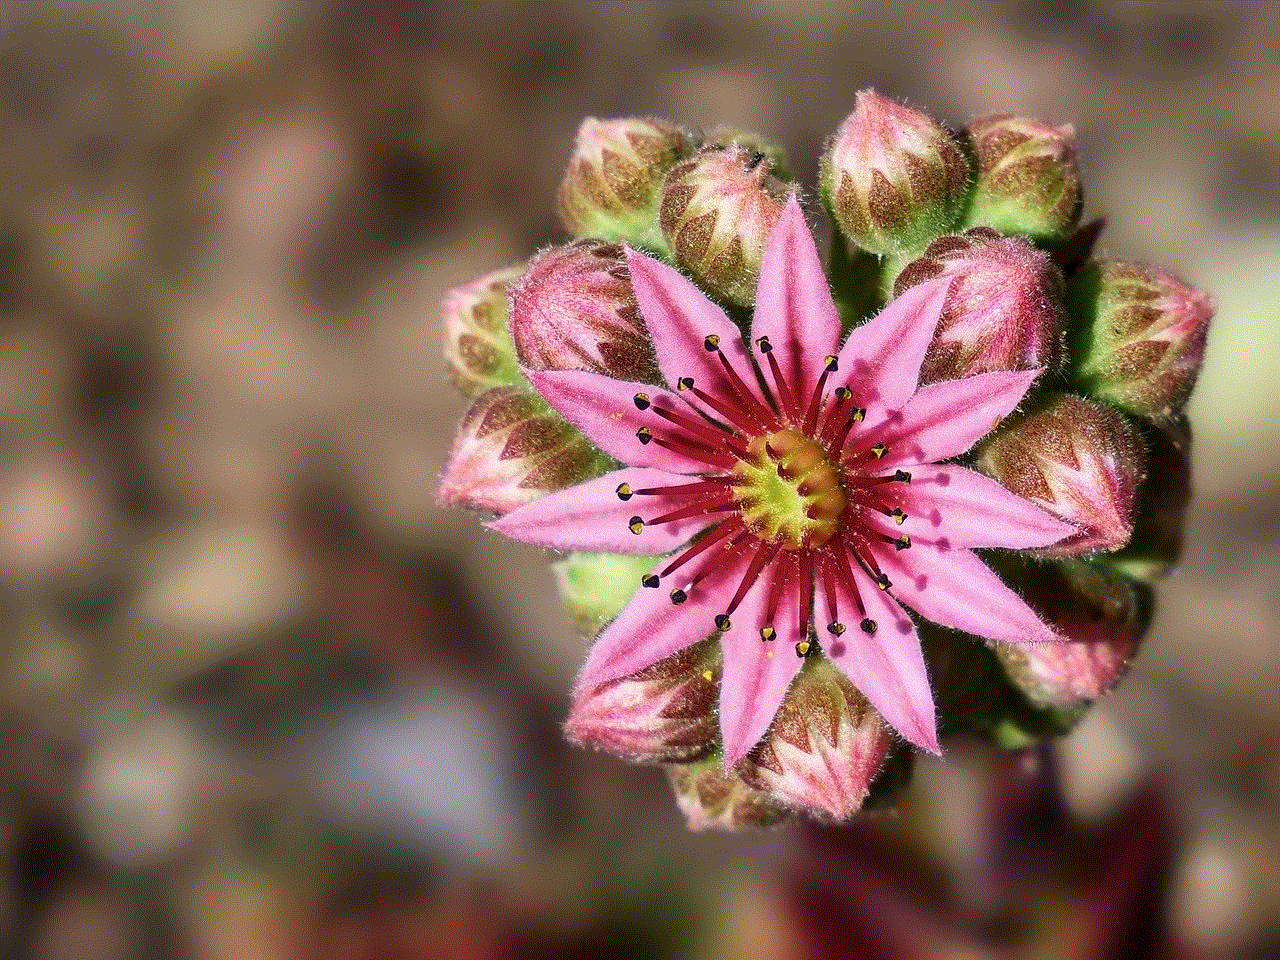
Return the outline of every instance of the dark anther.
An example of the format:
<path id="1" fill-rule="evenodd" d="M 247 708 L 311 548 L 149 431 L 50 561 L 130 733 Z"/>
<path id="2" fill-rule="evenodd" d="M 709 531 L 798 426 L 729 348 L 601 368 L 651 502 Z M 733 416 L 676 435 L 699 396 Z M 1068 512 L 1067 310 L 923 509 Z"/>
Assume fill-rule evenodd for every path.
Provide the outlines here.
<path id="1" fill-rule="evenodd" d="M 893 541 L 895 548 L 899 551 L 909 548 L 911 545 L 911 541 L 909 535 L 902 535 Z"/>
<path id="2" fill-rule="evenodd" d="M 632 489 L 628 483 L 625 482 L 618 485 L 615 491 L 620 500 L 625 502 L 632 498 L 633 494 Z"/>
<path id="3" fill-rule="evenodd" d="M 894 480 L 900 482 L 907 483 L 911 483 L 911 474 L 907 471 L 899 469 L 900 470 L 895 471 Z"/>
<path id="4" fill-rule="evenodd" d="M 827 631 L 834 636 L 840 636 L 844 634 L 846 630 L 845 625 L 838 621 L 830 623 L 827 627 Z"/>
<path id="5" fill-rule="evenodd" d="M 835 397 L 840 400 L 844 400 L 851 396 L 852 391 L 847 386 L 840 386 L 835 389 L 834 394 Z"/>
<path id="6" fill-rule="evenodd" d="M 889 578 L 885 574 L 881 573 L 875 577 L 875 581 L 881 590 L 886 591 L 891 588 L 892 584 Z"/>
<path id="7" fill-rule="evenodd" d="M 873 620 L 869 618 L 866 618 L 861 621 L 860 626 L 862 631 L 868 634 L 874 634 L 877 629 L 877 623 Z"/>
<path id="8" fill-rule="evenodd" d="M 676 588 L 671 591 L 670 596 L 671 602 L 676 605 L 681 604 L 687 600 L 687 594 L 683 589 Z"/>
<path id="9" fill-rule="evenodd" d="M 652 434 L 648 427 L 642 427 L 637 430 L 636 436 L 642 444 L 648 444 L 652 438 Z"/>
<path id="10" fill-rule="evenodd" d="M 720 338 L 717 334 L 710 334 L 704 340 L 704 345 L 706 350 L 715 352 L 719 348 Z"/>
<path id="11" fill-rule="evenodd" d="M 829 372 L 835 372 L 838 368 L 838 358 L 834 355 L 828 355 L 825 359 L 825 369 Z"/>
<path id="12" fill-rule="evenodd" d="M 644 526 L 644 522 L 640 516 L 633 516 L 629 522 L 629 528 L 633 534 L 638 535 L 642 532 Z"/>
<path id="13" fill-rule="evenodd" d="M 677 382 L 677 389 L 681 391 L 691 389 L 694 385 L 694 379 L 691 377 L 680 377 Z"/>
<path id="14" fill-rule="evenodd" d="M 649 408 L 651 404 L 651 399 L 649 395 L 645 393 L 637 393 L 634 397 L 635 406 L 640 410 L 645 410 Z"/>
<path id="15" fill-rule="evenodd" d="M 776 632 L 773 626 L 763 626 L 760 631 L 761 639 L 764 641 L 773 641 L 776 637 Z"/>
<path id="16" fill-rule="evenodd" d="M 767 354 L 771 352 L 772 346 L 767 336 L 763 336 L 757 339 L 756 344 L 761 353 Z"/>
<path id="17" fill-rule="evenodd" d="M 729 616 L 725 614 L 720 614 L 715 617 L 715 624 L 718 630 L 722 632 L 726 632 L 730 630 L 732 625 Z"/>
<path id="18" fill-rule="evenodd" d="M 647 574 L 642 579 L 642 585 L 647 588 L 657 588 L 660 584 L 660 579 L 658 575 L 652 574 Z"/>
<path id="19" fill-rule="evenodd" d="M 880 459 L 884 457 L 887 451 L 886 445 L 882 443 L 878 443 L 872 447 L 870 451 L 876 459 Z"/>
<path id="20" fill-rule="evenodd" d="M 798 657 L 803 658 L 808 655 L 812 645 L 808 640 L 799 641 L 795 646 L 795 651 Z"/>
<path id="21" fill-rule="evenodd" d="M 894 520 L 897 525 L 902 525 L 907 516 L 900 507 L 895 507 L 889 514 Z"/>

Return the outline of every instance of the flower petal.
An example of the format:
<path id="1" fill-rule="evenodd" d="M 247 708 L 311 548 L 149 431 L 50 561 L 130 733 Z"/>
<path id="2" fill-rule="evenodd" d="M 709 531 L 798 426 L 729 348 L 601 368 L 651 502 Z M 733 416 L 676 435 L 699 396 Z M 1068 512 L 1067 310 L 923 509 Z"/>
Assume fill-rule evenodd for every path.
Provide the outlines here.
<path id="1" fill-rule="evenodd" d="M 1060 637 L 1037 616 L 1026 603 L 970 550 L 944 550 L 925 543 L 900 552 L 890 550 L 877 553 L 880 565 L 892 582 L 892 590 L 898 600 L 932 622 L 988 639 L 1012 643 L 1060 642 Z"/>
<path id="2" fill-rule="evenodd" d="M 675 394 L 647 384 L 613 379 L 596 373 L 583 371 L 529 371 L 527 376 L 544 399 L 600 449 L 623 464 L 654 468 L 679 473 L 695 473 L 709 470 L 708 464 L 697 457 L 675 451 L 654 442 L 642 443 L 637 432 L 645 426 L 659 437 L 676 429 L 654 414 L 651 409 L 642 410 L 637 404 L 637 396 L 648 397 L 650 403 L 660 400 L 673 410 L 687 409 Z"/>
<path id="3" fill-rule="evenodd" d="M 841 326 L 814 240 L 796 196 L 792 194 L 771 234 L 763 254 L 751 330 L 752 342 L 767 336 L 793 393 L 805 405 L 829 355 L 834 355 L 839 345 Z"/>
<path id="4" fill-rule="evenodd" d="M 690 498 L 658 494 L 635 496 L 624 502 L 617 493 L 620 484 L 627 483 L 633 490 L 687 484 L 687 478 L 656 469 L 624 468 L 587 482 L 550 494 L 523 506 L 486 525 L 491 529 L 517 540 L 550 549 L 598 551 L 639 555 L 667 553 L 686 543 L 693 535 L 710 524 L 717 517 L 704 515 L 643 527 L 637 535 L 631 530 L 631 521 L 636 517 L 647 520 L 689 504 Z"/>
<path id="5" fill-rule="evenodd" d="M 735 583 L 746 568 L 748 558 L 733 549 L 713 548 L 689 566 L 712 570 L 705 579 L 688 591 L 687 599 L 681 605 L 673 603 L 666 583 L 656 589 L 640 588 L 617 618 L 602 630 L 591 649 L 577 681 L 577 692 L 602 683 L 632 674 L 714 633 L 714 617 L 724 609 L 726 584 Z M 664 559 L 652 568 L 655 574 L 668 562 Z"/>
<path id="6" fill-rule="evenodd" d="M 838 373 L 830 387 L 847 386 L 860 405 L 894 409 L 905 403 L 916 392 L 923 360 L 936 331 L 951 282 L 951 277 L 943 277 L 912 287 L 889 303 L 878 315 L 857 327 L 850 333 L 838 355 Z"/>
<path id="7" fill-rule="evenodd" d="M 1047 546 L 1077 532 L 1074 526 L 1059 519 L 995 481 L 974 471 L 953 464 L 912 467 L 910 484 L 893 485 L 893 503 L 906 513 L 907 519 L 900 525 L 879 514 L 867 512 L 865 518 L 883 532 L 893 535 L 907 534 L 916 545 L 926 543 L 949 549 L 977 548 L 1029 549 Z"/>
<path id="8" fill-rule="evenodd" d="M 720 400 L 738 405 L 716 352 L 707 349 L 705 344 L 709 335 L 718 338 L 719 347 L 757 399 L 761 399 L 752 364 L 738 326 L 690 280 L 668 265 L 628 248 L 627 260 L 632 283 L 641 314 L 650 332 L 661 372 L 669 385 L 675 386 L 681 377 L 691 377 L 699 387 Z"/>
<path id="9" fill-rule="evenodd" d="M 721 635 L 723 666 L 720 695 L 720 721 L 726 770 L 731 769 L 767 732 L 793 680 L 803 665 L 803 659 L 796 652 L 795 645 L 804 638 L 798 623 L 798 583 L 793 565 L 787 564 L 773 575 L 789 577 L 774 616 L 769 618 L 770 576 L 760 577 L 733 615 L 731 628 Z M 766 641 L 761 637 L 763 627 L 773 627 L 775 639 Z"/>
<path id="10" fill-rule="evenodd" d="M 935 754 L 939 753 L 935 707 L 919 638 L 911 617 L 856 566 L 853 571 L 867 617 L 875 623 L 875 630 L 868 634 L 857 621 L 858 600 L 843 583 L 838 584 L 838 608 L 848 621 L 843 636 L 824 638 L 824 649 L 829 659 L 837 665 L 891 727 L 911 743 Z"/>
<path id="11" fill-rule="evenodd" d="M 1042 370 L 1006 371 L 985 373 L 957 380 L 945 381 L 921 387 L 898 414 L 891 415 L 877 431 L 879 439 L 889 447 L 888 452 L 881 462 L 882 466 L 902 464 L 930 464 L 962 454 L 990 432 L 1016 407 Z"/>

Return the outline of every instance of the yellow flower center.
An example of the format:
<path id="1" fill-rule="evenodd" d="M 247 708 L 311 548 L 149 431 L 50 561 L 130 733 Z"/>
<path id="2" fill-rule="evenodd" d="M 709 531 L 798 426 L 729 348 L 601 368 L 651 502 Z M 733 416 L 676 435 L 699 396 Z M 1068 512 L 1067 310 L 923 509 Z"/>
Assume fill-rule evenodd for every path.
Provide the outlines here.
<path id="1" fill-rule="evenodd" d="M 777 544 L 787 550 L 814 549 L 830 541 L 838 530 L 847 503 L 839 468 L 829 460 L 826 449 L 816 441 L 793 429 L 784 429 L 752 440 L 748 446 L 748 456 L 734 465 L 736 496 L 744 523 L 760 541 Z"/>

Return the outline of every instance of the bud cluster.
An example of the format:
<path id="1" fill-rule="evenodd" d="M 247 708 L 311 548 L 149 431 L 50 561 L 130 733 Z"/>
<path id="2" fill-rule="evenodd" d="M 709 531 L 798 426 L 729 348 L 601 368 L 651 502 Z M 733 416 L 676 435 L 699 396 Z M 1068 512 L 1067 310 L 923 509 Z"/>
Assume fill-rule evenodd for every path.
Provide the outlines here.
<path id="1" fill-rule="evenodd" d="M 940 277 L 951 281 L 919 374 L 926 386 L 1003 372 L 1038 371 L 1032 392 L 962 462 L 1075 528 L 1075 533 L 1043 549 L 982 555 L 1062 643 L 977 646 L 957 632 L 917 623 L 942 735 L 965 729 L 1004 741 L 1012 703 L 1025 717 L 1050 719 L 1018 726 L 1018 737 L 1048 736 L 1120 680 L 1151 621 L 1153 598 L 1149 585 L 1177 560 L 1190 487 L 1190 433 L 1183 411 L 1203 359 L 1214 304 L 1207 295 L 1164 270 L 1125 261 L 1090 259 L 1099 226 L 1080 227 L 1081 189 L 1074 129 L 1019 116 L 987 116 L 953 132 L 923 112 L 865 90 L 822 155 L 818 193 L 835 227 L 828 283 L 846 331 L 897 297 Z M 717 125 L 698 135 L 656 117 L 583 121 L 559 191 L 559 213 L 572 240 L 537 253 L 525 267 L 497 271 L 447 293 L 442 308 L 444 352 L 451 378 L 473 402 L 458 430 L 439 488 L 440 502 L 499 514 L 612 469 L 614 462 L 550 408 L 532 386 L 548 371 L 581 371 L 631 383 L 662 384 L 667 357 L 642 318 L 628 265 L 628 248 L 657 255 L 745 324 L 769 241 L 796 191 L 783 148 L 755 133 Z M 637 672 L 578 690 L 564 731 L 570 740 L 633 760 L 663 764 L 690 827 L 732 829 L 774 824 L 793 811 L 846 820 L 883 789 L 903 742 L 823 650 L 848 644 L 814 629 L 801 643 L 806 653 L 767 732 L 728 769 L 720 729 L 726 656 L 714 633 Z M 604 628 L 642 587 L 656 585 L 655 557 L 570 553 L 554 566 L 561 594 L 585 634 Z M 760 355 L 760 377 L 777 376 Z"/>

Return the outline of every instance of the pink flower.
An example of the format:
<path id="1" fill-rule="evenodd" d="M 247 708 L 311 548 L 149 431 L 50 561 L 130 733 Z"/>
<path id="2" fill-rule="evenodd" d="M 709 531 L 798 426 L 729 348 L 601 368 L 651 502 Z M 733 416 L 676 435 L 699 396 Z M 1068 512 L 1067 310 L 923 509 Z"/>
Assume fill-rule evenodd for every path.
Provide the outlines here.
<path id="1" fill-rule="evenodd" d="M 918 747 L 938 752 L 934 703 L 915 625 L 905 608 L 945 626 L 1008 644 L 1053 641 L 1057 636 L 970 549 L 1042 547 L 1076 531 L 983 475 L 945 462 L 964 453 L 1015 408 L 1040 371 L 995 372 L 919 386 L 919 372 L 949 290 L 947 278 L 916 285 L 841 342 L 840 324 L 804 214 L 792 195 L 764 250 L 749 341 L 723 312 L 675 269 L 629 250 L 630 277 L 668 389 L 580 371 L 529 372 L 531 382 L 553 407 L 624 468 L 525 505 L 490 525 L 508 536 L 548 548 L 663 555 L 620 615 L 599 634 L 579 678 L 579 691 L 632 674 L 716 633 L 723 651 L 719 718 L 727 770 L 765 735 L 806 657 L 821 654 L 838 667 L 894 729 Z"/>

